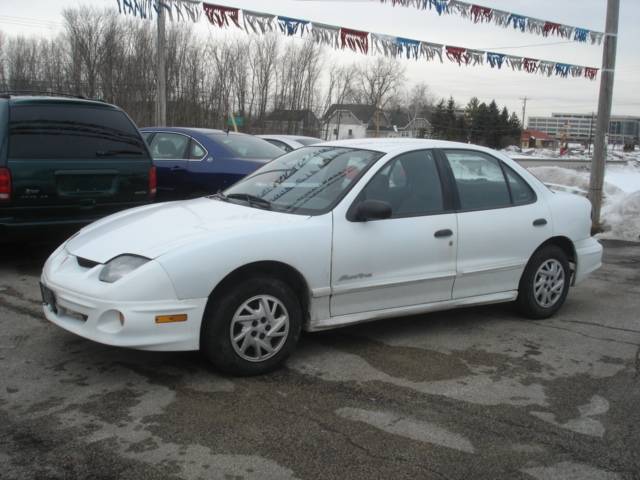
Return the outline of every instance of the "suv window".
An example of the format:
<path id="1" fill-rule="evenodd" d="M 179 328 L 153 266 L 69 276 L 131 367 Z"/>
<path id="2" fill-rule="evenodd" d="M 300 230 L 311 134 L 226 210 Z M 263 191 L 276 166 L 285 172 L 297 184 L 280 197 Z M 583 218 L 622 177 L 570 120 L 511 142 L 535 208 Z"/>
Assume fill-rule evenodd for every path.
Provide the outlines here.
<path id="1" fill-rule="evenodd" d="M 151 154 L 154 160 L 169 160 L 186 159 L 186 156 L 185 156 L 190 139 L 190 137 L 184 135 L 164 132 L 157 132 L 151 141 L 150 148 Z"/>
<path id="2" fill-rule="evenodd" d="M 424 215 L 443 212 L 445 210 L 441 183 L 433 152 L 425 150 L 406 153 L 399 156 L 392 160 L 374 176 L 361 193 L 361 200 L 378 200 L 388 202 L 392 207 L 392 218 Z"/>
<path id="3" fill-rule="evenodd" d="M 515 172 L 511 168 L 504 164 L 502 165 L 508 181 L 514 205 L 521 205 L 534 202 L 536 200 L 536 196 L 534 192 L 527 182 L 524 180 Z"/>
<path id="4" fill-rule="evenodd" d="M 506 207 L 511 205 L 510 195 L 503 171 L 497 159 L 480 152 L 461 150 L 456 151 L 445 151 L 448 160 L 454 175 L 460 201 L 461 210 L 476 210 Z"/>
<path id="5" fill-rule="evenodd" d="M 137 129 L 123 112 L 118 110 L 88 105 L 16 105 L 10 109 L 9 136 L 9 157 L 13 159 L 77 159 L 134 158 L 148 160 L 148 155 L 142 139 Z"/>

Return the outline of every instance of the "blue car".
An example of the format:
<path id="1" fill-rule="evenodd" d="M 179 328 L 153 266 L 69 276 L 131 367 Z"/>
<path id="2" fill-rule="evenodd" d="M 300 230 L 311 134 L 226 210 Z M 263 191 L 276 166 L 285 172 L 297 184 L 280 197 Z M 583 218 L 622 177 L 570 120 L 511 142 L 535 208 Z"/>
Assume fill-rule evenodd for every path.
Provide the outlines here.
<path id="1" fill-rule="evenodd" d="M 157 199 L 163 200 L 185 199 L 215 193 L 226 188 L 278 156 L 282 155 L 284 151 L 264 140 L 250 135 L 211 129 L 167 127 L 151 127 L 141 129 L 142 134 L 148 145 L 157 171 Z"/>

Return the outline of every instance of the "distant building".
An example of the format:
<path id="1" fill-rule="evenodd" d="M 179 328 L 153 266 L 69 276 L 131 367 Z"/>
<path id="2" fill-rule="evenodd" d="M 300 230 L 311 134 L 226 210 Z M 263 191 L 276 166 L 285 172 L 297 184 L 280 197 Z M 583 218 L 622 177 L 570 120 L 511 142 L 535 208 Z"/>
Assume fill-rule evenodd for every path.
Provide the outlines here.
<path id="1" fill-rule="evenodd" d="M 350 104 L 334 104 L 328 110 L 324 117 L 325 125 L 323 133 L 323 137 L 328 140 L 343 139 L 355 139 L 380 136 L 381 137 L 397 136 L 394 130 L 387 114 L 382 110 L 372 105 Z"/>
<path id="2" fill-rule="evenodd" d="M 559 141 L 547 134 L 547 133 L 535 130 L 528 129 L 522 131 L 521 140 L 521 148 L 544 148 L 553 149 L 557 148 Z"/>
<path id="3" fill-rule="evenodd" d="M 269 114 L 265 120 L 264 125 L 265 133 L 278 134 L 298 135 L 316 137 L 320 136 L 321 123 L 313 112 L 309 110 L 292 110 L 278 109 Z"/>
<path id="4" fill-rule="evenodd" d="M 325 125 L 323 133 L 323 137 L 328 140 L 337 139 L 352 139 L 377 137 L 384 138 L 400 137 L 415 138 L 424 138 L 430 136 L 432 129 L 430 122 L 424 116 L 413 117 L 407 110 L 399 109 L 391 111 L 385 111 L 372 105 L 350 104 L 333 104 L 325 115 Z"/>
<path id="5" fill-rule="evenodd" d="M 551 117 L 528 117 L 527 129 L 542 131 L 557 139 L 566 137 L 567 141 L 585 143 L 593 140 L 595 133 L 597 115 L 587 114 L 553 113 Z M 635 144 L 640 143 L 640 117 L 632 116 L 612 116 L 609 128 L 609 143 L 616 144 Z"/>

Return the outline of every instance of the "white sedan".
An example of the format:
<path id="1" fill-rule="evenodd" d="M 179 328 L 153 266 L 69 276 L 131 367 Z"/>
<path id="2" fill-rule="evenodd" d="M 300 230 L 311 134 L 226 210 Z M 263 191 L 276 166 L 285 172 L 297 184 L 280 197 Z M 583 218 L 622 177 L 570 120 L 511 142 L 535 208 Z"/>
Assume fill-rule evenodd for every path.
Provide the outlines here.
<path id="1" fill-rule="evenodd" d="M 257 135 L 257 137 L 261 138 L 278 147 L 288 153 L 294 150 L 304 147 L 325 142 L 325 140 L 313 137 L 294 135 L 266 135 Z"/>
<path id="2" fill-rule="evenodd" d="M 501 153 L 470 145 L 428 140 L 368 139 L 335 142 L 299 149 L 278 158 L 218 195 L 193 200 L 145 206 L 116 214 L 88 226 L 57 249 L 46 262 L 41 279 L 46 318 L 72 333 L 104 344 L 148 350 L 201 350 L 217 367 L 228 372 L 247 375 L 266 372 L 281 364 L 294 348 L 302 330 L 317 331 L 368 321 L 474 305 L 514 301 L 527 318 L 545 318 L 555 314 L 564 302 L 570 287 L 601 266 L 602 247 L 590 234 L 590 205 L 586 199 L 572 194 L 552 192 L 527 171 Z"/>

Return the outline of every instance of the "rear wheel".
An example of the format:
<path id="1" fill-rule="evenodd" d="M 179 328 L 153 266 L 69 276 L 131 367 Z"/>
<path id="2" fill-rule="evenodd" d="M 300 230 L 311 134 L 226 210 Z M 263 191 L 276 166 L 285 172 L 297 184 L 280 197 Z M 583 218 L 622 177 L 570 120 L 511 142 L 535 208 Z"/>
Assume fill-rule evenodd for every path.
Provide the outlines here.
<path id="1" fill-rule="evenodd" d="M 244 281 L 224 290 L 211 301 L 206 311 L 201 336 L 201 349 L 210 361 L 220 370 L 237 375 L 257 375 L 273 370 L 282 364 L 294 349 L 300 336 L 302 321 L 302 313 L 299 301 L 292 289 L 285 283 L 277 278 L 265 277 L 256 277 Z"/>
<path id="2" fill-rule="evenodd" d="M 568 258 L 562 249 L 554 245 L 548 245 L 535 252 L 531 258 L 521 278 L 517 303 L 520 311 L 526 316 L 533 319 L 543 319 L 554 315 L 562 306 L 568 293 L 571 277 L 571 272 Z"/>

